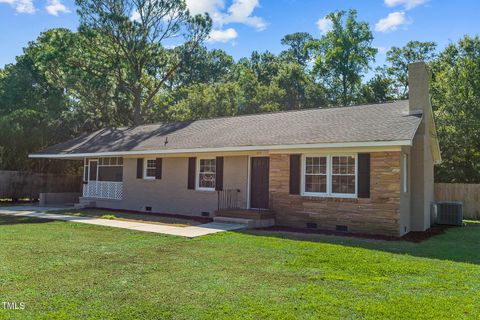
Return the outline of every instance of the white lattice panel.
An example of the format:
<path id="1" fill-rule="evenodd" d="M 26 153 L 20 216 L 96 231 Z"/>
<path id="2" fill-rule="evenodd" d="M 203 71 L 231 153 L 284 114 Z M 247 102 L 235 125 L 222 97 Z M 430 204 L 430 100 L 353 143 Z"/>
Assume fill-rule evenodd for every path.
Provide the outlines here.
<path id="1" fill-rule="evenodd" d="M 83 188 L 83 196 L 85 197 L 103 199 L 108 199 L 121 200 L 123 196 L 123 182 L 117 182 L 99 181 L 95 182 L 91 181 L 87 183 L 89 184 L 85 184 Z"/>

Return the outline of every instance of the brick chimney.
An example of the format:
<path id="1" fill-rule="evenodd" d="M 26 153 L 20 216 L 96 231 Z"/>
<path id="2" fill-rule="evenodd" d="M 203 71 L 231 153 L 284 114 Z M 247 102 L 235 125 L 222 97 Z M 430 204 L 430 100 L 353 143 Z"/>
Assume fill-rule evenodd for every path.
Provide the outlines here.
<path id="1" fill-rule="evenodd" d="M 430 75 L 427 69 L 425 62 L 420 61 L 409 64 L 408 69 L 409 95 L 409 114 L 425 114 L 431 109 L 430 102 L 430 98 L 429 94 L 430 84 L 429 86 L 430 79 Z"/>

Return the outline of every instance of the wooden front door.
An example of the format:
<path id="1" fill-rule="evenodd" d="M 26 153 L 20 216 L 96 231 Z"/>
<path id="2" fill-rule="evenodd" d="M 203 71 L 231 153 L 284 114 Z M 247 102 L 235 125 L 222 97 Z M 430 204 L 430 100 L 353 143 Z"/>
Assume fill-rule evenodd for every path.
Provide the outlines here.
<path id="1" fill-rule="evenodd" d="M 252 157 L 251 160 L 250 187 L 250 208 L 259 209 L 269 209 L 269 157 Z"/>

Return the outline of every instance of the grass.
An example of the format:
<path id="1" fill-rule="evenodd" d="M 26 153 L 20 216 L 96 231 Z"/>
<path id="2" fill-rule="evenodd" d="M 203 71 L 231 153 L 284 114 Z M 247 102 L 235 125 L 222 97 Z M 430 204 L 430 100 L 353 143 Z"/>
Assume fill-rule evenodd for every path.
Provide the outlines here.
<path id="1" fill-rule="evenodd" d="M 50 210 L 45 213 L 56 213 L 77 216 L 101 218 L 105 219 L 137 222 L 166 225 L 181 227 L 193 226 L 202 224 L 202 222 L 185 218 L 173 216 L 165 216 L 152 214 L 134 213 L 118 211 L 114 211 L 103 209 L 81 209 L 77 210 Z"/>
<path id="2" fill-rule="evenodd" d="M 315 319 L 322 318 L 345 319 L 465 319 L 478 318 L 480 307 L 480 223 L 469 223 L 466 227 L 449 229 L 446 233 L 421 243 L 370 240 L 330 236 L 251 231 L 245 232 L 228 232 L 192 239 L 75 223 L 0 216 L 0 240 L 3 248 L 0 252 L 0 301 L 25 302 L 25 310 L 0 310 L 0 318 L 27 319 L 269 319 Z"/>
<path id="3" fill-rule="evenodd" d="M 17 201 L 13 201 L 13 199 L 9 198 L 0 198 L 0 207 L 3 206 L 8 206 L 23 205 L 27 205 L 31 204 L 35 202 L 34 199 L 26 198 L 22 198 L 15 200 Z"/>

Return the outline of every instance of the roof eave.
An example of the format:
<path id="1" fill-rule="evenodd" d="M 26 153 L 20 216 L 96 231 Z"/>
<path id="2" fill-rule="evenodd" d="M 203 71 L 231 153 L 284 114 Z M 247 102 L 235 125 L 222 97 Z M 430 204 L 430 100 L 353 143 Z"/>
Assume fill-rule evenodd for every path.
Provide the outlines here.
<path id="1" fill-rule="evenodd" d="M 82 153 L 73 153 L 37 154 L 29 154 L 29 158 L 71 159 L 76 159 L 88 157 L 113 156 L 140 155 L 165 154 L 199 153 L 216 152 L 254 151 L 282 150 L 295 149 L 302 149 L 337 148 L 366 147 L 389 147 L 412 146 L 412 142 L 411 138 L 406 140 L 382 141 L 352 142 L 324 143 L 308 144 L 273 145 L 253 146 L 224 147 L 208 148 L 171 149 L 163 149 L 132 151 L 116 151 L 104 152 Z"/>

